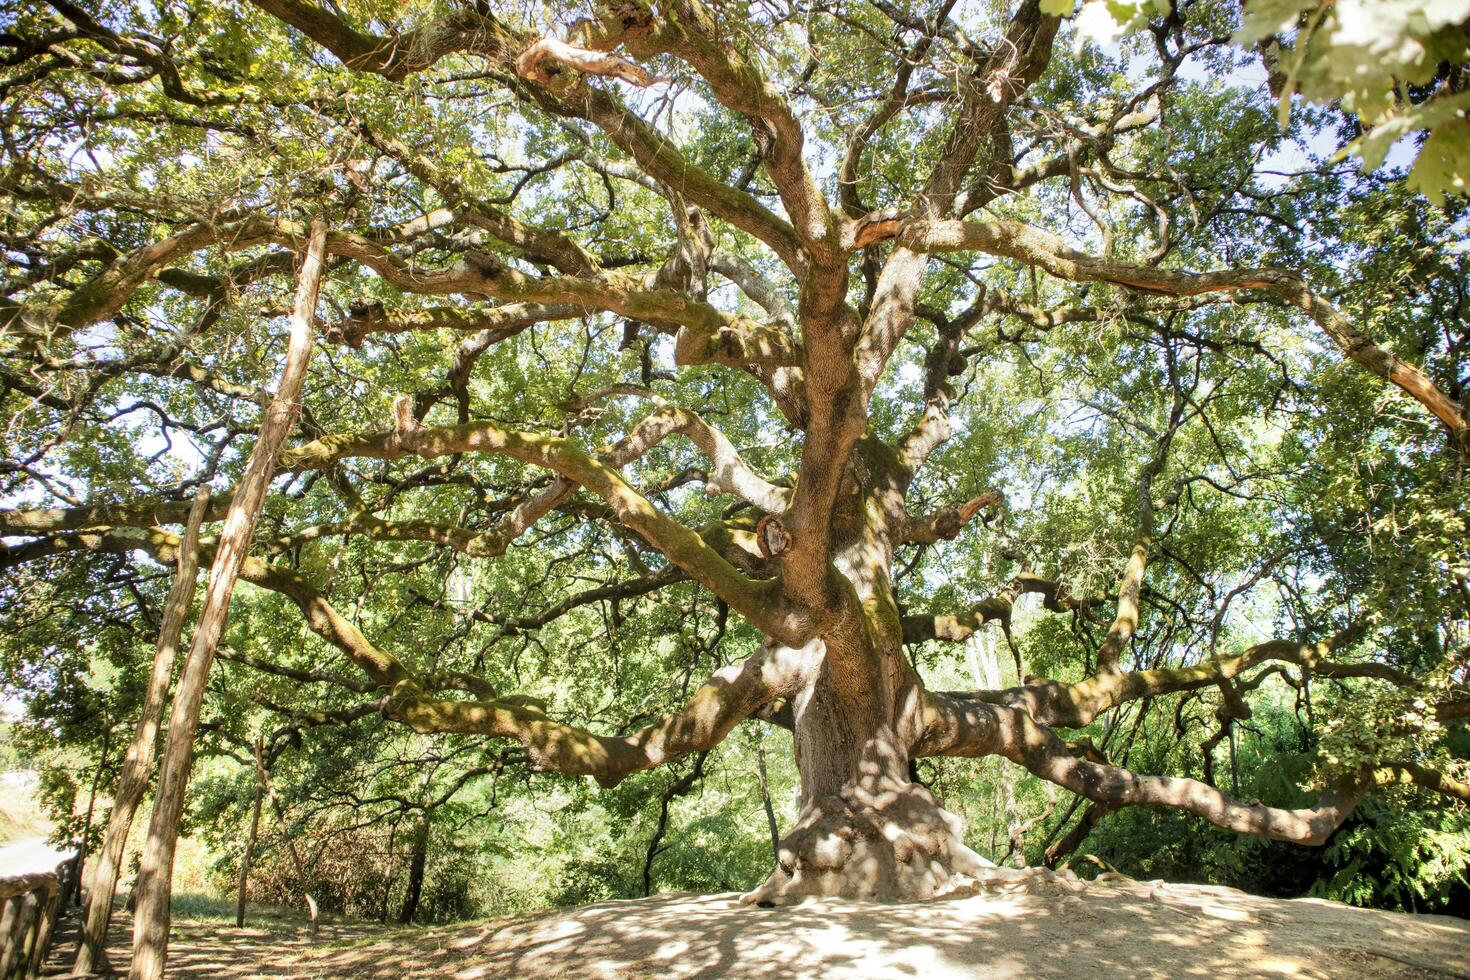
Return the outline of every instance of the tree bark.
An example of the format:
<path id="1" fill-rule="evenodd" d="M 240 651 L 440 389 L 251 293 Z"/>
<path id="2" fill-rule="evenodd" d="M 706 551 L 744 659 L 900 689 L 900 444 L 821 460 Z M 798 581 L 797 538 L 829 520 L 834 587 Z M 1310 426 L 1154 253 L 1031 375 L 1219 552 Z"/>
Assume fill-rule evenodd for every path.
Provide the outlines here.
<path id="1" fill-rule="evenodd" d="M 152 670 L 134 735 L 126 754 L 104 840 L 88 896 L 85 924 L 71 975 L 82 976 L 93 973 L 103 960 L 106 940 L 119 875 L 131 825 L 148 784 L 156 752 L 158 732 L 183 626 L 193 601 L 197 575 L 199 534 L 211 494 L 206 486 L 197 492 L 188 516 L 185 537 L 178 554 L 176 574 L 165 604 Z"/>
<path id="2" fill-rule="evenodd" d="M 265 412 L 260 434 L 222 528 L 198 625 L 175 696 L 160 772 L 159 786 L 141 867 L 130 976 L 134 980 L 158 980 L 163 974 L 170 920 L 171 878 L 179 825 L 192 763 L 192 750 L 208 675 L 226 621 L 230 599 L 273 474 L 280 449 L 299 415 L 301 394 L 312 345 L 312 327 L 324 263 L 327 225 L 319 220 L 312 224 L 308 247 L 299 276 L 286 361 L 278 391 Z"/>

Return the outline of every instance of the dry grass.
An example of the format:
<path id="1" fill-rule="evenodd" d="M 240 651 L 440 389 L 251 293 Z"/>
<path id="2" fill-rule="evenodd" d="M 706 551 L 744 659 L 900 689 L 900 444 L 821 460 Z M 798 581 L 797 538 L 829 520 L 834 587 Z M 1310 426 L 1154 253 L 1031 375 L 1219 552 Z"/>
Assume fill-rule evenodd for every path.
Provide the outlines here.
<path id="1" fill-rule="evenodd" d="M 33 838 L 45 838 L 53 827 L 36 803 L 34 796 L 35 773 L 19 771 L 0 772 L 0 845 Z"/>

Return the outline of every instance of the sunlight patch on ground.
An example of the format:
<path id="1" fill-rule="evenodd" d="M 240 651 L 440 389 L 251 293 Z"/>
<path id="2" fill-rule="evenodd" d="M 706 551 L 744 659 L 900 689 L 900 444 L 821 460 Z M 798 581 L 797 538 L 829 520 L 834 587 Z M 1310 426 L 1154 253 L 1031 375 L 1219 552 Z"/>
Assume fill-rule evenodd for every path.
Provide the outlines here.
<path id="1" fill-rule="evenodd" d="M 184 921 L 175 931 L 170 977 L 220 980 L 337 977 L 377 978 L 450 977 L 466 980 L 557 978 L 712 980 L 731 978 L 854 980 L 960 980 L 964 978 L 1200 978 L 1204 980 L 1273 976 L 1308 978 L 1467 978 L 1470 922 L 1439 916 L 1407 916 L 1312 900 L 1287 901 L 1255 897 L 1229 888 L 1138 882 L 1116 876 L 1085 884 L 1047 872 L 1009 872 L 967 897 L 912 904 L 878 905 L 830 900 L 767 910 L 740 904 L 738 895 L 671 894 L 638 901 L 609 901 L 553 914 L 429 929 L 391 929 L 370 924 L 328 923 L 319 942 L 306 935 L 304 922 L 274 921 L 267 931 L 233 929 L 219 922 Z M 126 918 L 122 917 L 111 944 L 126 945 Z"/>

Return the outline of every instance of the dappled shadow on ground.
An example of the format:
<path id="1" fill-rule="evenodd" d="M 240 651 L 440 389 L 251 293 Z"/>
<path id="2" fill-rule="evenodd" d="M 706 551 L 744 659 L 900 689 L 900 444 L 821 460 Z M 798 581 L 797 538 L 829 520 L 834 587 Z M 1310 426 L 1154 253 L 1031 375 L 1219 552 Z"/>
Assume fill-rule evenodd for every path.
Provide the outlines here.
<path id="1" fill-rule="evenodd" d="M 1229 889 L 1136 882 L 1116 878 L 1088 884 L 1048 875 L 997 883 L 967 897 L 905 905 L 868 905 L 833 901 L 769 910 L 739 905 L 735 895 L 672 895 L 637 901 L 610 901 L 550 915 L 435 929 L 411 930 L 328 924 L 316 943 L 301 929 L 237 930 L 217 922 L 179 922 L 170 952 L 171 977 L 441 977 L 461 979 L 557 977 L 757 978 L 1132 977 L 1470 977 L 1470 922 L 1444 917 L 1399 915 L 1307 900 L 1287 901 L 1259 898 Z M 125 919 L 111 938 L 115 949 L 126 948 Z"/>
<path id="2" fill-rule="evenodd" d="M 192 919 L 176 914 L 171 931 L 167 973 L 169 977 L 216 978 L 223 980 L 246 980 L 250 978 L 327 975 L 292 972 L 306 954 L 370 939 L 380 941 L 391 931 L 374 923 L 323 922 L 316 937 L 310 934 L 304 916 L 276 910 L 253 911 L 244 929 L 217 919 Z M 74 909 L 58 925 L 57 938 L 42 976 L 68 976 L 79 938 L 80 910 Z M 131 961 L 132 918 L 118 907 L 108 934 L 107 964 L 114 973 L 126 977 Z"/>

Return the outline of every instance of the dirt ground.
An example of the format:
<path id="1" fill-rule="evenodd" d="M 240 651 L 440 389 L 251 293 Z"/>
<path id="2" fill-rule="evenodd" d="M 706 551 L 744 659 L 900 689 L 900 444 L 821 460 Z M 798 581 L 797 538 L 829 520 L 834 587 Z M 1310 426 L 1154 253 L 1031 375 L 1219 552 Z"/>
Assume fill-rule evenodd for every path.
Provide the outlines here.
<path id="1" fill-rule="evenodd" d="M 197 978 L 441 977 L 468 980 L 483 978 L 900 978 L 1170 978 L 1193 977 L 1470 978 L 1470 920 L 1357 909 L 1326 901 L 1266 899 L 1223 888 L 1138 882 L 1112 875 L 1089 884 L 1045 872 L 993 881 L 971 895 L 918 904 L 870 905 L 830 901 L 774 910 L 741 906 L 736 895 L 668 895 L 637 901 L 610 901 L 545 915 L 430 929 L 327 923 L 315 941 L 288 919 L 270 919 L 264 928 L 235 929 L 217 921 L 178 920 L 170 954 L 170 976 Z M 113 966 L 125 970 L 130 924 L 123 915 L 110 939 Z M 55 958 L 48 975 L 60 975 L 62 964 Z"/>

